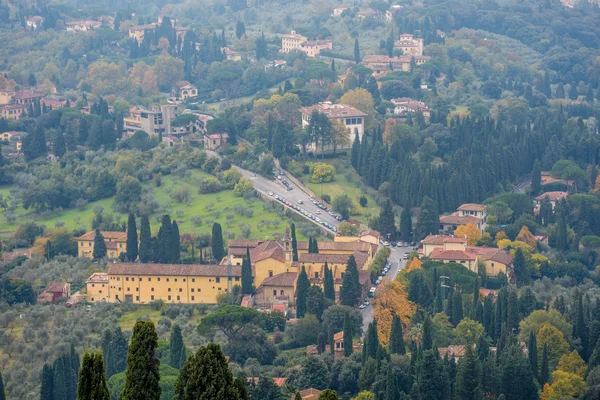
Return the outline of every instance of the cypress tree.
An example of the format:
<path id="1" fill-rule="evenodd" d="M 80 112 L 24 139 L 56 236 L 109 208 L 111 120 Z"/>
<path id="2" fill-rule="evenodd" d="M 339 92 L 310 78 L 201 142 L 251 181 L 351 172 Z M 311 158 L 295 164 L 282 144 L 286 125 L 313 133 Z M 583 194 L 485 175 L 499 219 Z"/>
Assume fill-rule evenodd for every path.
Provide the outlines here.
<path id="1" fill-rule="evenodd" d="M 330 354 L 333 356 L 334 354 L 335 343 L 334 338 L 334 333 L 332 328 L 331 325 L 328 329 L 328 342 Z"/>
<path id="2" fill-rule="evenodd" d="M 86 351 L 83 356 L 77 393 L 77 400 L 110 400 L 110 396 L 107 385 L 104 368 L 104 363 L 102 355 L 99 351 L 93 353 L 89 353 Z"/>
<path id="3" fill-rule="evenodd" d="M 452 310 L 452 323 L 456 326 L 463 318 L 463 313 L 462 296 L 460 292 L 459 291 L 455 291 L 453 295 Z"/>
<path id="4" fill-rule="evenodd" d="M 361 289 L 356 262 L 354 255 L 350 255 L 348 261 L 344 276 L 342 285 L 340 289 L 340 304 L 353 307 L 358 304 L 362 290 Z"/>
<path id="5" fill-rule="evenodd" d="M 364 346 L 364 351 L 365 357 L 363 357 L 363 363 L 368 357 L 376 359 L 379 347 L 380 347 L 379 342 L 377 330 L 377 324 L 375 319 L 368 325 Z"/>
<path id="6" fill-rule="evenodd" d="M 248 399 L 249 397 L 244 383 L 240 383 L 238 378 L 234 378 L 220 346 L 211 342 L 206 346 L 201 347 L 198 351 L 187 360 L 182 368 L 175 384 L 175 397 L 179 400 L 220 399 Z"/>
<path id="7" fill-rule="evenodd" d="M 433 347 L 433 337 L 431 319 L 427 316 L 424 321 L 423 324 L 422 347 L 423 350 L 431 350 Z"/>
<path id="8" fill-rule="evenodd" d="M 99 229 L 96 229 L 95 234 L 94 241 L 93 258 L 96 260 L 102 259 L 107 257 L 107 248 L 102 234 Z"/>
<path id="9" fill-rule="evenodd" d="M 344 324 L 343 328 L 344 332 L 343 336 L 344 356 L 348 357 L 352 354 L 353 350 L 352 344 L 353 342 L 353 336 L 352 327 L 350 321 L 350 317 L 347 311 L 344 316 Z"/>
<path id="10" fill-rule="evenodd" d="M 324 294 L 325 298 L 335 301 L 335 291 L 332 271 L 329 269 L 327 261 L 326 260 L 324 267 Z"/>
<path id="11" fill-rule="evenodd" d="M 392 207 L 391 201 L 388 199 L 384 204 L 380 212 L 379 217 L 379 230 L 383 237 L 395 238 L 395 233 L 396 229 L 395 224 L 395 218 Z"/>
<path id="12" fill-rule="evenodd" d="M 306 312 L 306 299 L 309 287 L 310 287 L 310 282 L 306 273 L 304 265 L 303 265 L 300 273 L 297 280 L 296 299 L 296 310 L 297 318 L 303 318 Z"/>
<path id="13" fill-rule="evenodd" d="M 456 387 L 455 391 L 457 400 L 478 400 L 482 399 L 481 392 L 481 367 L 480 362 L 473 349 L 471 346 L 466 346 L 466 352 L 459 362 L 456 380 Z"/>
<path id="14" fill-rule="evenodd" d="M 0 400 L 6 400 L 5 393 L 4 385 L 3 380 L 2 374 L 0 372 Z"/>
<path id="15" fill-rule="evenodd" d="M 146 263 L 152 261 L 153 255 L 152 257 L 153 252 L 152 243 L 152 238 L 148 216 L 144 213 L 141 217 L 140 237 L 139 252 L 139 257 L 141 262 Z"/>
<path id="16" fill-rule="evenodd" d="M 359 160 L 360 158 L 360 145 L 361 145 L 359 136 L 358 131 L 355 134 L 354 140 L 352 144 L 351 155 L 351 163 L 355 170 L 357 169 Z"/>
<path id="17" fill-rule="evenodd" d="M 140 399 L 151 400 L 159 400 L 161 393 L 159 369 L 160 362 L 155 355 L 158 339 L 153 322 L 140 320 L 135 323 L 127 357 L 127 365 L 124 390 L 121 395 L 121 400 L 136 400 Z"/>
<path id="18" fill-rule="evenodd" d="M 395 375 L 392 366 L 388 364 L 386 383 L 385 395 L 384 400 L 397 400 L 398 398 L 399 392 Z"/>
<path id="19" fill-rule="evenodd" d="M 213 258 L 217 260 L 217 263 L 221 261 L 225 255 L 223 238 L 221 225 L 217 222 L 215 222 L 212 227 L 212 233 L 211 242 L 212 252 Z"/>
<path id="20" fill-rule="evenodd" d="M 172 241 L 172 223 L 169 215 L 163 215 L 157 237 L 158 241 L 158 261 L 161 263 L 171 263 L 172 261 L 171 253 Z"/>
<path id="21" fill-rule="evenodd" d="M 125 371 L 127 365 L 128 343 L 127 339 L 123 333 L 121 328 L 118 325 L 112 335 L 112 340 L 110 348 L 112 360 L 112 367 L 115 374 Z"/>
<path id="22" fill-rule="evenodd" d="M 137 259 L 138 255 L 138 238 L 136 222 L 134 214 L 130 213 L 128 217 L 127 230 L 126 250 L 127 260 L 133 262 Z"/>
<path id="23" fill-rule="evenodd" d="M 298 261 L 298 254 L 297 241 L 295 225 L 293 222 L 291 225 L 291 233 L 292 245 L 293 257 L 293 261 Z"/>
<path id="24" fill-rule="evenodd" d="M 242 294 L 251 294 L 253 291 L 251 264 L 249 248 L 247 247 L 246 257 L 243 259 L 242 264 L 241 272 Z"/>
<path id="25" fill-rule="evenodd" d="M 531 194 L 532 196 L 536 196 L 540 193 L 541 189 L 541 167 L 540 163 L 538 159 L 536 159 L 533 167 L 531 183 Z"/>
<path id="26" fill-rule="evenodd" d="M 361 61 L 359 45 L 358 38 L 355 38 L 354 47 L 354 60 L 356 64 L 359 64 Z"/>
<path id="27" fill-rule="evenodd" d="M 400 233 L 402 240 L 408 240 L 410 236 L 410 232 L 412 231 L 412 218 L 411 213 L 409 207 L 404 207 L 401 214 L 400 221 Z"/>
<path id="28" fill-rule="evenodd" d="M 542 387 L 547 383 L 549 382 L 550 378 L 549 360 L 548 355 L 548 349 L 547 344 L 544 344 L 543 348 L 540 373 L 540 378 L 539 382 Z M 592 369 L 591 365 L 588 369 Z"/>
<path id="29" fill-rule="evenodd" d="M 54 372 L 52 367 L 48 364 L 44 364 L 41 375 L 40 400 L 54 400 Z M 0 388 L 0 397 L 3 393 L 3 388 Z"/>
<path id="30" fill-rule="evenodd" d="M 400 318 L 395 314 L 394 315 L 392 321 L 389 346 L 390 346 L 390 354 L 399 354 L 403 355 L 406 351 L 405 344 L 403 337 L 402 323 Z"/>
<path id="31" fill-rule="evenodd" d="M 53 365 L 52 369 L 54 373 L 52 388 L 53 386 L 53 396 L 54 400 L 69 400 L 66 378 L 67 372 L 64 363 L 64 356 L 60 356 L 60 357 L 56 359 Z"/>
<path id="32" fill-rule="evenodd" d="M 317 337 L 317 350 L 319 354 L 321 354 L 325 352 L 325 350 L 327 343 L 327 339 L 325 333 L 322 332 L 321 331 Z"/>
<path id="33" fill-rule="evenodd" d="M 537 349 L 536 336 L 533 330 L 530 333 L 528 344 L 528 355 L 529 361 L 531 368 L 533 374 L 536 379 L 539 379 L 538 364 L 538 356 Z"/>
<path id="34" fill-rule="evenodd" d="M 574 329 L 574 337 L 579 338 L 581 343 L 582 348 L 582 352 L 584 359 L 588 353 L 588 332 L 587 328 L 585 324 L 583 304 L 582 298 L 582 294 L 579 292 L 577 292 L 577 302 L 576 319 Z"/>
<path id="35" fill-rule="evenodd" d="M 476 347 L 478 356 L 480 361 L 482 362 L 486 360 L 488 358 L 489 354 L 489 344 L 485 337 L 485 335 L 481 335 L 478 340 Z"/>
<path id="36" fill-rule="evenodd" d="M 67 384 L 69 395 L 72 400 L 76 399 L 77 393 L 77 387 L 79 378 L 80 360 L 79 354 L 76 352 L 73 344 L 71 344 L 70 353 L 69 352 L 67 363 L 68 363 L 69 377 Z"/>
<path id="37" fill-rule="evenodd" d="M 518 329 L 519 320 L 518 299 L 516 291 L 511 291 L 508 296 L 507 322 L 508 329 L 512 332 Z"/>
<path id="38" fill-rule="evenodd" d="M 101 347 L 103 355 L 105 373 L 107 378 L 109 378 L 116 373 L 113 368 L 114 362 L 112 352 L 113 339 L 112 338 L 112 332 L 107 328 L 103 333 L 101 344 Z"/>
<path id="39" fill-rule="evenodd" d="M 318 242 L 316 238 L 313 238 L 313 252 L 314 254 L 318 254 L 319 253 Z"/>
<path id="40" fill-rule="evenodd" d="M 171 245 L 169 255 L 170 253 L 170 263 L 179 263 L 181 256 L 181 249 L 180 234 L 177 222 L 173 220 L 171 228 Z"/>
<path id="41" fill-rule="evenodd" d="M 186 351 L 181 331 L 179 325 L 174 325 L 170 335 L 169 346 L 169 365 L 177 369 L 181 369 L 184 364 L 186 360 Z"/>

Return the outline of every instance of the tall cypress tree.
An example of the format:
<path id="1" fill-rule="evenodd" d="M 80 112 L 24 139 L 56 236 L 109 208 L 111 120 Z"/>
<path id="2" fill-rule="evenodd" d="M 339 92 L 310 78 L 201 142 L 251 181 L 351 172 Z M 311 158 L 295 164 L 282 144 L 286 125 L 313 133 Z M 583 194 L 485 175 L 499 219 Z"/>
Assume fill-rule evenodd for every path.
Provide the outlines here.
<path id="1" fill-rule="evenodd" d="M 481 390 L 481 366 L 478 358 L 473 350 L 472 346 L 466 346 L 466 351 L 464 357 L 459 361 L 456 379 L 456 387 L 455 391 L 457 400 L 478 400 L 482 399 Z"/>
<path id="2" fill-rule="evenodd" d="M 431 350 L 433 347 L 433 336 L 431 320 L 427 315 L 423 323 L 422 346 L 421 346 L 423 350 Z"/>
<path id="3" fill-rule="evenodd" d="M 222 260 L 225 255 L 223 238 L 221 225 L 217 222 L 214 222 L 212 228 L 212 233 L 211 242 L 212 252 L 213 258 L 219 262 Z"/>
<path id="4" fill-rule="evenodd" d="M 533 374 L 536 379 L 539 379 L 538 362 L 538 356 L 537 349 L 536 336 L 533 330 L 532 330 L 529 337 L 528 344 L 528 355 L 529 361 L 531 368 Z"/>
<path id="5" fill-rule="evenodd" d="M 135 323 L 127 357 L 127 365 L 124 390 L 121 395 L 121 400 L 136 400 L 140 399 L 153 400 L 159 400 L 161 393 L 159 369 L 160 362 L 155 355 L 158 339 L 153 322 L 140 320 Z"/>
<path id="6" fill-rule="evenodd" d="M 342 285 L 340 289 L 340 301 L 342 305 L 350 306 L 352 307 L 358 305 L 362 289 L 359 280 L 359 276 L 356 261 L 354 255 L 350 255 L 348 261 L 344 275 Z"/>
<path id="7" fill-rule="evenodd" d="M 585 322 L 582 295 L 580 292 L 577 292 L 577 300 L 576 319 L 574 329 L 574 337 L 579 338 L 582 348 L 582 352 L 584 360 L 587 359 L 587 355 L 589 350 L 588 345 L 588 330 Z"/>
<path id="8" fill-rule="evenodd" d="M 395 217 L 393 211 L 391 202 L 388 198 L 384 204 L 380 212 L 379 217 L 379 230 L 383 237 L 392 239 L 395 238 L 396 227 L 395 224 Z"/>
<path id="9" fill-rule="evenodd" d="M 354 140 L 352 144 L 351 155 L 351 163 L 355 170 L 357 169 L 359 160 L 360 158 L 360 148 L 361 144 L 359 135 L 357 130 L 355 134 Z"/>
<path id="10" fill-rule="evenodd" d="M 102 234 L 99 229 L 96 229 L 95 233 L 94 242 L 93 257 L 96 261 L 97 260 L 108 257 L 107 256 L 107 248 Z"/>
<path id="11" fill-rule="evenodd" d="M 540 163 L 538 159 L 536 159 L 533 166 L 531 182 L 531 194 L 532 196 L 536 196 L 540 193 L 541 189 L 541 167 Z"/>
<path id="12" fill-rule="evenodd" d="M 186 361 L 186 351 L 181 331 L 179 325 L 174 325 L 170 335 L 169 346 L 169 365 L 177 369 L 181 369 Z"/>
<path id="13" fill-rule="evenodd" d="M 110 329 L 106 329 L 103 333 L 101 345 L 102 352 L 104 356 L 103 358 L 105 365 L 104 365 L 106 377 L 109 378 L 116 373 L 114 370 L 114 362 L 112 354 L 112 344 L 113 340 L 112 337 L 112 333 Z"/>
<path id="14" fill-rule="evenodd" d="M 137 231 L 136 220 L 134 214 L 130 213 L 128 217 L 127 230 L 126 250 L 127 260 L 133 262 L 137 259 L 138 255 L 138 235 Z"/>
<path id="15" fill-rule="evenodd" d="M 177 222 L 173 219 L 171 230 L 171 241 L 170 262 L 173 263 L 179 263 L 181 256 L 181 251 L 180 234 Z"/>
<path id="16" fill-rule="evenodd" d="M 333 278 L 333 274 L 331 269 L 329 269 L 327 261 L 325 262 L 324 271 L 324 294 L 325 298 L 335 301 L 335 291 Z"/>
<path id="17" fill-rule="evenodd" d="M 409 207 L 404 207 L 401 214 L 400 221 L 400 234 L 403 240 L 409 240 L 410 234 L 412 231 L 412 218 L 411 213 Z"/>
<path id="18" fill-rule="evenodd" d="M 384 400 L 394 400 L 398 399 L 399 392 L 395 375 L 392 366 L 388 364 L 386 380 L 385 395 Z"/>
<path id="19" fill-rule="evenodd" d="M 112 334 L 112 340 L 110 348 L 112 360 L 112 367 L 115 374 L 125 371 L 127 364 L 127 359 L 128 349 L 129 345 L 127 339 L 122 330 L 118 325 Z"/>
<path id="20" fill-rule="evenodd" d="M 244 383 L 240 384 L 239 378 L 234 378 L 220 346 L 211 342 L 206 346 L 201 348 L 187 360 L 181 370 L 175 385 L 175 397 L 179 400 L 220 399 L 234 399 L 247 400 L 249 397 Z"/>
<path id="21" fill-rule="evenodd" d="M 98 350 L 94 353 L 89 353 L 86 351 L 83 356 L 77 392 L 77 400 L 110 400 L 110 396 L 107 385 L 102 354 Z"/>
<path id="22" fill-rule="evenodd" d="M 251 262 L 249 248 L 247 247 L 246 257 L 243 259 L 242 263 L 241 274 L 242 294 L 251 294 L 253 291 L 252 275 L 251 266 Z"/>
<path id="23" fill-rule="evenodd" d="M 144 214 L 141 217 L 140 237 L 139 252 L 139 257 L 141 262 L 146 263 L 152 261 L 153 256 L 152 238 L 148 215 Z"/>
<path id="24" fill-rule="evenodd" d="M 304 265 L 303 265 L 300 273 L 297 280 L 296 299 L 297 318 L 303 318 L 306 312 L 306 299 L 309 287 L 310 287 L 310 282 L 306 273 Z"/>
<path id="25" fill-rule="evenodd" d="M 172 239 L 172 224 L 170 216 L 167 214 L 163 215 L 157 237 L 158 241 L 158 259 L 160 263 L 171 263 L 172 261 L 171 253 Z"/>
<path id="26" fill-rule="evenodd" d="M 296 228 L 294 223 L 292 223 L 291 226 L 291 233 L 292 245 L 293 257 L 293 261 L 298 261 L 298 250 L 296 232 Z"/>
<path id="27" fill-rule="evenodd" d="M 355 38 L 354 47 L 354 60 L 356 64 L 359 64 L 361 62 L 360 51 L 359 45 L 358 38 Z"/>
<path id="28" fill-rule="evenodd" d="M 452 307 L 452 311 L 451 322 L 456 326 L 463 318 L 463 313 L 462 296 L 461 294 L 458 290 L 453 293 Z"/>
<path id="29" fill-rule="evenodd" d="M 44 364 L 41 375 L 40 400 L 54 400 L 54 372 L 52 367 L 48 364 Z M 0 390 L 0 394 L 4 393 Z"/>
<path id="30" fill-rule="evenodd" d="M 352 345 L 353 341 L 353 335 L 352 326 L 350 322 L 350 317 L 347 311 L 344 316 L 344 324 L 343 328 L 344 332 L 343 336 L 344 356 L 349 357 L 353 353 L 353 349 Z"/>
<path id="31" fill-rule="evenodd" d="M 403 355 L 406 351 L 405 344 L 403 337 L 402 323 L 400 318 L 395 314 L 394 314 L 392 322 L 389 345 L 391 354 L 399 354 Z"/>

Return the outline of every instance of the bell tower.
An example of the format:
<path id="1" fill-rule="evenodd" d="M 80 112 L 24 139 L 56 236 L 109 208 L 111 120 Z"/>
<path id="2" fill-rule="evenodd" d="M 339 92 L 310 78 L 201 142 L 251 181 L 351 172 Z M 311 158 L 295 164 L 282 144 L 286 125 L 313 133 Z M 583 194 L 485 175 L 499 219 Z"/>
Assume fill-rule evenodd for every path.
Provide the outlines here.
<path id="1" fill-rule="evenodd" d="M 293 260 L 293 252 L 291 239 L 290 232 L 290 228 L 288 227 L 287 226 L 285 234 L 283 238 L 283 248 L 285 256 L 285 259 L 287 263 L 291 263 Z"/>

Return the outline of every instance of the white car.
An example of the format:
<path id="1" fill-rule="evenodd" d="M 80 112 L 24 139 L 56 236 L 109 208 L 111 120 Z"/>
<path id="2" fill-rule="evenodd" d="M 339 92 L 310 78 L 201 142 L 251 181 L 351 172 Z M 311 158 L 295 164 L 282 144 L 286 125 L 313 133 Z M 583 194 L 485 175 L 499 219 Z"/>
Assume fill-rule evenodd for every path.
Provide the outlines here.
<path id="1" fill-rule="evenodd" d="M 321 210 L 316 210 L 315 213 L 317 214 L 321 214 Z"/>
<path id="2" fill-rule="evenodd" d="M 300 198 L 297 202 L 299 204 L 303 204 L 303 202 Z"/>
<path id="3" fill-rule="evenodd" d="M 272 192 L 268 192 L 269 197 L 270 196 L 273 196 L 275 194 Z"/>
<path id="4" fill-rule="evenodd" d="M 359 308 L 359 309 L 363 309 L 367 307 L 366 306 L 364 303 L 360 305 Z"/>

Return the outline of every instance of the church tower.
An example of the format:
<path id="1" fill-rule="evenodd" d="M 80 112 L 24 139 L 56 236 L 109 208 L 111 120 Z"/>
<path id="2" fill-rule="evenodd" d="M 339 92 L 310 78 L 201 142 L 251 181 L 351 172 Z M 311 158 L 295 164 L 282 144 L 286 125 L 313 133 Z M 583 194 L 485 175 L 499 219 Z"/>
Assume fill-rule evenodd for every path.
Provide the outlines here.
<path id="1" fill-rule="evenodd" d="M 286 263 L 292 263 L 293 259 L 293 251 L 291 238 L 290 233 L 290 228 L 286 226 L 286 231 L 284 236 L 282 240 L 283 240 L 283 248 L 285 256 Z"/>

